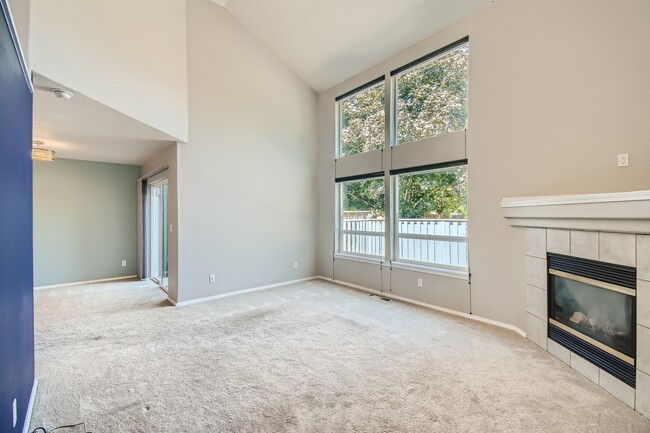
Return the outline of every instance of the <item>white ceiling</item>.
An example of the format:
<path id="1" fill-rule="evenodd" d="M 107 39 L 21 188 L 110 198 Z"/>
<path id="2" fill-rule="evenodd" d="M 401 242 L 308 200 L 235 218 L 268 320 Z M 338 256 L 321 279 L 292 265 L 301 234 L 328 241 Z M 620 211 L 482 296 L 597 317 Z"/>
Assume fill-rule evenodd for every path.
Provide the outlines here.
<path id="1" fill-rule="evenodd" d="M 242 24 L 265 44 L 286 64 L 317 92 L 324 91 L 415 44 L 454 22 L 492 4 L 496 0 L 212 0 L 231 12 Z"/>
<path id="2" fill-rule="evenodd" d="M 61 158 L 140 165 L 174 142 L 173 138 L 87 97 L 50 80 L 38 74 L 34 74 L 34 140 L 45 140 L 45 147 L 56 151 L 56 157 Z M 54 88 L 68 90 L 75 95 L 69 100 L 56 98 L 52 92 Z"/>

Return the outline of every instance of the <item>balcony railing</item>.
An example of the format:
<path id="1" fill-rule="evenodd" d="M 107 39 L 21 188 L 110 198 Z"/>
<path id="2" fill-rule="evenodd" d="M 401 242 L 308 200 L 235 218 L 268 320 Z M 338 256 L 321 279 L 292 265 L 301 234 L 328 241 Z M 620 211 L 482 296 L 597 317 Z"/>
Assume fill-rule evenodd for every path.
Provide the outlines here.
<path id="1" fill-rule="evenodd" d="M 467 219 L 399 219 L 397 226 L 397 246 L 398 250 L 395 255 L 398 260 L 428 263 L 445 266 L 466 268 L 468 264 L 467 259 Z M 384 244 L 385 221 L 377 219 L 342 219 L 342 226 L 340 251 L 350 253 L 383 257 L 385 253 Z"/>

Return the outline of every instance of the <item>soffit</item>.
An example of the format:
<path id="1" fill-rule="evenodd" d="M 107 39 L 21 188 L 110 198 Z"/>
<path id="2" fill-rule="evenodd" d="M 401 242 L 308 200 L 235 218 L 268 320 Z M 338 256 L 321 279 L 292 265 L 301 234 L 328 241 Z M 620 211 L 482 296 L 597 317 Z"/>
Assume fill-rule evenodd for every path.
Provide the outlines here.
<path id="1" fill-rule="evenodd" d="M 56 151 L 56 158 L 62 158 L 137 165 L 141 165 L 174 142 L 174 138 L 64 86 L 35 73 L 33 77 L 34 85 L 34 140 L 45 140 L 45 147 Z M 52 92 L 53 89 L 69 90 L 74 96 L 69 100 L 57 98 Z"/>

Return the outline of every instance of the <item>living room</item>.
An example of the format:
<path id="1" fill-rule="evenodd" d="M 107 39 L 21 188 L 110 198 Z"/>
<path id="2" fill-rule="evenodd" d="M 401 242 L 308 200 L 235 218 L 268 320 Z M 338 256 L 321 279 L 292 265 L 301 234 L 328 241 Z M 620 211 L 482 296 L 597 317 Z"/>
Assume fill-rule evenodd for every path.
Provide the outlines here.
<path id="1" fill-rule="evenodd" d="M 39 232 L 34 231 L 34 249 L 2 262 L 2 274 L 25 272 L 21 283 L 3 281 L 2 344 L 21 346 L 19 353 L 0 356 L 4 372 L 0 397 L 0 431 L 30 431 L 28 411 L 50 428 L 84 419 L 91 431 L 154 431 L 212 427 L 220 431 L 421 431 L 428 421 L 441 430 L 523 431 L 578 430 L 575 411 L 601 429 L 647 431 L 650 411 L 650 325 L 644 309 L 648 277 L 648 196 L 650 148 L 647 142 L 650 88 L 647 84 L 650 6 L 644 1 L 471 1 L 354 2 L 320 2 L 232 0 L 140 1 L 124 6 L 110 1 L 8 1 L 17 31 L 7 33 L 23 47 L 25 77 L 43 77 L 77 97 L 87 98 L 151 129 L 160 146 L 129 163 L 147 184 L 166 169 L 169 196 L 167 292 L 148 284 L 146 266 L 134 281 L 105 283 L 105 293 L 92 292 L 101 284 L 87 281 L 133 275 L 132 257 L 145 264 L 147 248 L 138 249 L 137 235 L 125 237 L 129 270 L 106 275 L 68 277 L 34 293 L 34 276 L 45 270 L 33 257 L 50 257 L 62 248 L 49 241 L 47 254 L 39 254 Z M 170 419 L 151 401 L 133 406 L 118 397 L 144 368 L 133 353 L 104 358 L 96 384 L 108 384 L 112 373 L 124 379 L 98 403 L 81 389 L 93 379 L 81 377 L 65 388 L 64 352 L 52 351 L 56 335 L 65 336 L 64 346 L 88 355 L 122 347 L 109 328 L 59 328 L 81 299 L 91 317 L 117 325 L 128 320 L 144 333 L 130 336 L 154 352 L 171 350 L 186 363 L 201 357 L 184 338 L 206 345 L 217 366 L 229 365 L 208 337 L 227 339 L 240 333 L 251 352 L 232 359 L 230 393 L 201 384 L 204 413 L 174 397 L 190 391 L 189 384 L 165 385 L 165 375 L 142 381 L 154 389 Z M 604 337 L 582 339 L 626 364 L 614 372 L 555 335 L 551 319 L 568 327 L 596 320 L 587 314 L 553 318 L 551 258 L 554 254 L 622 266 L 622 293 L 635 293 L 622 302 L 636 343 L 602 349 Z M 32 201 L 32 162 L 25 159 L 34 139 L 43 140 L 58 157 L 49 170 L 80 162 L 68 149 L 91 142 L 58 139 L 41 127 L 37 87 L 34 91 L 34 133 L 5 175 L 21 205 L 3 209 L 3 244 L 31 245 L 32 219 L 57 216 L 34 201 L 48 192 L 43 183 Z M 509 366 L 522 369 L 539 389 L 529 390 L 525 373 L 513 373 L 520 381 L 459 403 L 466 417 L 474 404 L 488 404 L 475 423 L 465 424 L 441 416 L 454 406 L 444 403 L 424 420 L 363 396 L 393 389 L 392 405 L 409 396 L 397 384 L 408 382 L 432 406 L 445 400 L 435 386 L 458 398 L 489 387 L 490 379 L 471 372 L 473 361 L 485 376 L 502 358 L 496 347 L 511 355 L 525 353 Z M 279 363 L 275 368 L 311 374 L 320 371 L 340 388 L 325 389 L 327 381 L 318 380 L 289 406 L 272 396 L 276 385 L 286 394 L 300 377 L 272 377 L 262 396 L 278 405 L 266 428 L 253 378 L 237 382 L 267 352 L 285 360 L 284 348 L 264 346 L 266 332 L 306 358 L 305 365 Z M 568 386 L 623 423 L 605 421 L 571 395 L 544 409 L 563 410 L 564 427 L 543 425 L 552 413 L 534 409 L 551 391 L 542 386 L 554 367 Z M 438 130 L 407 105 L 423 95 L 435 95 L 421 77 L 434 68 L 442 70 L 446 101 L 456 98 Z M 398 344 L 397 336 L 414 344 L 408 376 L 435 359 L 448 376 L 379 381 L 400 369 L 394 364 L 409 346 Z M 405 185 L 437 187 L 441 178 L 454 181 L 439 190 L 449 200 L 443 205 L 416 207 Z M 377 368 L 371 381 L 346 389 L 345 362 L 327 370 L 326 348 L 360 372 Z M 229 402 L 239 394 L 253 415 L 242 424 L 189 423 L 182 418 L 245 419 Z M 178 363 L 165 366 L 197 381 L 208 365 Z M 113 157 L 87 157 L 92 163 L 115 165 L 129 148 L 116 145 Z M 339 313 L 331 331 L 320 328 L 338 307 L 357 323 L 346 326 Z M 307 330 L 321 329 L 324 346 L 318 347 L 318 333 L 284 341 L 302 323 Z M 489 409 L 506 411 L 506 402 L 521 411 L 523 419 L 489 414 Z M 416 324 L 438 327 L 446 337 L 440 345 L 427 346 L 440 336 L 428 328 L 418 335 Z M 336 341 L 353 343 L 369 352 L 335 351 Z M 453 84 L 444 63 L 452 57 L 461 73 Z M 144 218 L 125 205 L 123 217 L 135 226 Z M 65 209 L 66 190 L 55 189 L 49 198 Z M 443 356 L 448 345 L 452 359 L 464 376 L 459 380 Z M 208 333 L 180 333 L 205 319 Z M 16 239 L 16 221 L 26 222 L 24 243 Z M 381 409 L 397 413 L 381 428 Z M 164 346 L 165 337 L 175 339 L 184 352 Z M 160 333 L 144 323 L 146 318 L 160 319 Z M 318 420 L 318 413 L 338 416 L 330 425 Z M 108 365 L 127 361 L 124 372 L 115 373 Z M 101 424 L 103 411 L 120 422 Z M 413 77 L 419 86 L 407 92 L 405 82 Z M 33 175 L 43 171 L 43 162 L 33 162 Z M 122 315 L 129 304 L 142 314 Z M 58 408 L 56 390 L 69 402 Z M 382 344 L 367 346 L 361 334 Z M 130 203 L 139 201 L 134 183 Z M 380 366 L 366 361 L 388 357 Z M 514 402 L 528 398 L 528 405 L 520 408 Z M 367 205 L 354 201 L 359 190 Z M 454 379 L 465 385 L 452 392 Z M 226 332 L 217 325 L 230 318 Z M 69 362 L 80 371 L 90 366 Z M 222 409 L 210 413 L 210 401 Z"/>

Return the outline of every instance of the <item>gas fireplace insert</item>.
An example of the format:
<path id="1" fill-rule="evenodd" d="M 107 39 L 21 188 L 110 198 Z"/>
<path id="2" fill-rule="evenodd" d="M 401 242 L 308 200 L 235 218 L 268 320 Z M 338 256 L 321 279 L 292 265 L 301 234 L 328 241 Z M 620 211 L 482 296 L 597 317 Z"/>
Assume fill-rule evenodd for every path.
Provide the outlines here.
<path id="1" fill-rule="evenodd" d="M 630 386 L 635 387 L 636 330 L 636 268 L 556 254 L 548 253 L 548 337 L 611 374 Z"/>

